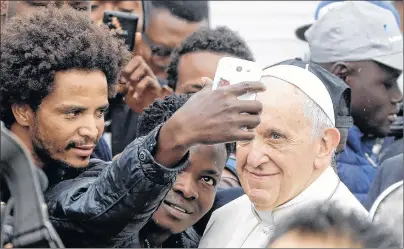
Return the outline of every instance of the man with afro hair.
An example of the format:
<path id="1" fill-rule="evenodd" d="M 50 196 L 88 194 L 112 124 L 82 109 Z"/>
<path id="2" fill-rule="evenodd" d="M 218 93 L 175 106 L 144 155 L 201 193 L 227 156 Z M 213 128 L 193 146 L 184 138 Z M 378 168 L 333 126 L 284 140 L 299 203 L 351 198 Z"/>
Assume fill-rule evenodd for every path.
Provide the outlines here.
<path id="1" fill-rule="evenodd" d="M 254 61 L 253 54 L 244 40 L 237 33 L 226 27 L 218 27 L 214 29 L 202 28 L 195 32 L 184 40 L 180 47 L 173 52 L 172 60 L 168 67 L 167 75 L 168 85 L 177 93 L 193 93 L 198 91 L 202 88 L 201 83 L 201 77 L 214 78 L 218 62 L 222 58 L 226 56 L 234 57 L 252 61 Z M 240 187 L 240 183 L 237 174 L 235 166 L 235 159 L 232 155 L 228 160 L 222 176 L 222 180 L 218 188 Z"/>
<path id="2" fill-rule="evenodd" d="M 0 119 L 25 145 L 31 152 L 35 164 L 44 170 L 49 179 L 49 187 L 44 194 L 51 221 L 66 247 L 102 247 L 132 222 L 139 227 L 143 227 L 164 199 L 178 173 L 187 168 L 190 148 L 198 144 L 214 144 L 253 139 L 254 133 L 239 127 L 255 128 L 260 122 L 259 115 L 263 106 L 257 101 L 241 101 L 236 98 L 248 92 L 260 92 L 266 89 L 260 82 L 240 84 L 212 91 L 208 90 L 212 83 L 206 79 L 206 90 L 193 95 L 168 121 L 157 127 L 146 136 L 137 139 L 127 146 L 121 155 L 110 163 L 95 159 L 90 160 L 90 156 L 103 131 L 105 111 L 108 107 L 108 97 L 114 93 L 120 72 L 127 62 L 130 54 L 122 41 L 116 39 L 110 31 L 92 22 L 86 15 L 66 6 L 58 8 L 49 6 L 41 11 L 33 12 L 25 16 L 17 16 L 9 21 L 1 34 L 1 45 Z M 171 213 L 179 218 L 190 214 L 175 209 Z M 138 246 L 148 244 L 135 234 Z M 100 173 L 92 174 L 91 169 L 102 168 Z"/>
<path id="3" fill-rule="evenodd" d="M 225 143 L 227 144 L 204 145 L 202 144 L 194 146 L 189 150 L 189 160 L 187 169 L 179 174 L 163 202 L 148 222 L 144 228 L 135 225 L 129 226 L 117 236 L 109 246 L 120 247 L 135 247 L 136 245 L 131 238 L 134 234 L 140 234 L 140 237 L 147 241 L 144 246 L 171 248 L 195 248 L 199 245 L 200 235 L 191 227 L 198 221 L 211 209 L 215 198 L 216 192 L 227 157 L 235 150 L 235 143 Z M 141 137 L 146 135 L 153 131 L 156 127 L 165 122 L 179 109 L 188 101 L 191 95 L 181 95 L 173 94 L 162 100 L 157 100 L 147 108 L 139 119 L 137 137 Z M 180 218 L 172 214 L 175 209 L 186 210 L 187 214 Z"/>
<path id="4" fill-rule="evenodd" d="M 1 1 L 1 8 L 2 14 L 1 27 L 3 28 L 7 20 L 12 18 L 17 15 L 25 15 L 33 11 L 40 11 L 44 8 L 46 8 L 48 4 L 53 4 L 58 7 L 65 5 L 69 5 L 77 11 L 81 11 L 85 13 L 90 17 L 91 4 L 91 0 L 83 1 L 65 1 L 67 0 L 59 1 L 41 1 L 37 0 L 15 1 L 11 1 Z M 105 139 L 101 137 L 97 144 L 91 157 L 100 159 L 106 161 L 112 160 L 112 153 L 110 147 Z"/>

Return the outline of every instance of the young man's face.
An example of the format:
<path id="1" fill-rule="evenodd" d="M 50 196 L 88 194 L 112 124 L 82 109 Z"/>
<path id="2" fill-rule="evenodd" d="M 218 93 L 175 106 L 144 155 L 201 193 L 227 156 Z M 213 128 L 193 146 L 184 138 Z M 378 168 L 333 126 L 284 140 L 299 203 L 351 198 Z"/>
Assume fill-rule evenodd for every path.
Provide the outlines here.
<path id="1" fill-rule="evenodd" d="M 32 141 L 34 156 L 43 163 L 59 163 L 68 166 L 78 168 L 86 167 L 96 144 L 103 132 L 104 126 L 104 112 L 108 106 L 108 92 L 107 81 L 104 73 L 98 70 L 92 71 L 71 70 L 66 72 L 60 72 L 56 73 L 54 81 L 53 89 L 49 95 L 44 98 L 37 111 L 32 114 L 32 118 L 27 128 Z"/>
<path id="2" fill-rule="evenodd" d="M 397 85 L 397 79 L 400 74 L 400 72 L 387 67 L 372 61 L 359 62 L 351 63 L 353 68 L 352 73 L 347 76 L 345 80 L 350 87 L 352 92 L 352 115 L 356 124 L 363 133 L 384 137 L 390 132 L 392 122 L 394 122 L 398 111 L 397 106 L 398 102 L 402 101 L 402 94 Z"/>
<path id="3" fill-rule="evenodd" d="M 213 79 L 215 74 L 218 63 L 220 59 L 229 55 L 225 54 L 222 54 L 205 51 L 199 51 L 197 52 L 192 52 L 181 56 L 179 60 L 177 69 L 178 75 L 175 92 L 182 94 L 195 93 L 202 89 L 203 85 L 201 78 L 206 77 Z"/>
<path id="4" fill-rule="evenodd" d="M 140 54 L 156 75 L 162 78 L 167 78 L 166 69 L 170 61 L 170 57 L 172 50 L 180 46 L 183 40 L 202 26 L 207 26 L 207 22 L 205 21 L 194 23 L 187 22 L 173 15 L 167 10 L 154 8 L 150 14 L 148 27 L 142 37 L 141 41 L 136 46 L 136 53 Z M 154 51 L 151 51 L 153 47 Z"/>
<path id="5" fill-rule="evenodd" d="M 154 222 L 161 227 L 169 230 L 174 234 L 179 233 L 184 231 L 193 225 L 205 215 L 212 207 L 216 192 L 216 187 L 219 182 L 227 157 L 225 146 L 222 143 L 217 145 L 199 145 L 191 148 L 190 153 L 189 165 L 185 170 L 178 175 L 176 181 L 159 208 L 152 217 Z"/>

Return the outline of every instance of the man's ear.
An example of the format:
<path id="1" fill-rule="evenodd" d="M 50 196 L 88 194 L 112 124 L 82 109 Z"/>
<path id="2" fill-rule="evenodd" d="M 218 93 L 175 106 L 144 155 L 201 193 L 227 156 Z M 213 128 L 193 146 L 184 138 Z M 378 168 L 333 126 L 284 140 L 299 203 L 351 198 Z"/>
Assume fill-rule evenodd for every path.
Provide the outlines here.
<path id="1" fill-rule="evenodd" d="M 350 63 L 342 62 L 336 62 L 338 63 L 334 63 L 331 67 L 331 73 L 335 75 L 341 79 L 345 82 L 346 82 L 346 78 L 352 71 L 352 67 L 348 64 Z"/>
<path id="2" fill-rule="evenodd" d="M 22 105 L 13 104 L 11 108 L 17 123 L 24 127 L 26 127 L 30 126 L 33 122 L 34 116 L 34 112 L 30 106 L 26 104 Z"/>
<path id="3" fill-rule="evenodd" d="M 314 163 L 316 168 L 320 169 L 321 168 L 325 168 L 323 167 L 329 166 L 332 153 L 335 152 L 340 141 L 340 133 L 338 129 L 336 128 L 326 128 L 323 135 L 321 139 L 320 149 L 318 153 Z"/>

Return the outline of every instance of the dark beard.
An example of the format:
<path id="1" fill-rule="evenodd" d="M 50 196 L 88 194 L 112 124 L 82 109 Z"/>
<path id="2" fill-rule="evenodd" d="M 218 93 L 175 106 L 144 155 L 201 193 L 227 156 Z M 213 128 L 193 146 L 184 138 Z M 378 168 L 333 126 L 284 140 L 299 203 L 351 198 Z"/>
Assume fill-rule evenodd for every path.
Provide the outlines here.
<path id="1" fill-rule="evenodd" d="M 49 181 L 49 187 L 53 186 L 59 182 L 63 179 L 70 179 L 75 177 L 84 171 L 84 169 L 75 168 L 75 167 L 62 160 L 56 159 L 52 157 L 50 152 L 45 145 L 45 143 L 39 138 L 38 133 L 35 133 L 35 137 L 32 141 L 33 147 L 33 152 L 36 157 L 41 161 L 43 166 L 42 169 L 45 173 Z"/>
<path id="2" fill-rule="evenodd" d="M 56 165 L 63 168 L 66 168 L 73 167 L 67 163 L 67 162 L 53 158 L 52 157 L 50 152 L 46 147 L 43 142 L 39 139 L 34 139 L 33 142 L 33 151 L 34 153 L 43 164 L 45 168 L 51 165 Z"/>

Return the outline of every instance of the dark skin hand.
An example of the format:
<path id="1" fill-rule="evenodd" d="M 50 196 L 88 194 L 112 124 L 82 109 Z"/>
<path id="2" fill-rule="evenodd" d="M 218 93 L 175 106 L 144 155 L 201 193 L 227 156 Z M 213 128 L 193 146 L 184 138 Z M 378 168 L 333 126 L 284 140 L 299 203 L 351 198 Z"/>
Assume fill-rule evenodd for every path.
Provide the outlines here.
<path id="1" fill-rule="evenodd" d="M 117 88 L 117 92 L 123 94 L 125 103 L 135 112 L 139 113 L 143 112 L 143 109 L 154 102 L 154 100 L 170 95 L 173 91 L 169 86 L 160 86 L 156 76 L 150 67 L 145 61 L 142 56 L 138 53 L 138 49 L 135 49 L 134 57 L 130 61 L 123 70 Z M 141 41 L 141 34 L 136 32 L 135 44 L 139 44 Z"/>
<path id="2" fill-rule="evenodd" d="M 147 64 L 141 56 L 135 55 L 128 64 L 123 70 L 121 74 L 120 83 L 118 86 L 118 92 L 124 94 L 124 101 L 133 111 L 137 113 L 141 113 L 145 107 L 153 103 L 155 99 L 164 97 L 172 93 L 172 89 L 167 86 L 161 87 L 155 75 Z"/>
<path id="3" fill-rule="evenodd" d="M 251 129 L 255 128 L 260 122 L 260 114 L 262 110 L 262 104 L 258 101 L 254 100 L 250 101 L 242 100 L 236 98 L 248 92 L 260 92 L 265 91 L 265 86 L 259 82 L 247 82 L 223 87 L 211 92 L 212 80 L 203 77 L 204 84 L 204 88 L 192 96 L 162 127 L 159 134 L 157 150 L 154 156 L 157 162 L 167 167 L 171 167 L 184 157 L 191 146 L 198 144 L 214 144 L 238 141 L 248 141 L 254 139 L 254 134 Z M 241 129 L 248 126 L 249 130 Z"/>

